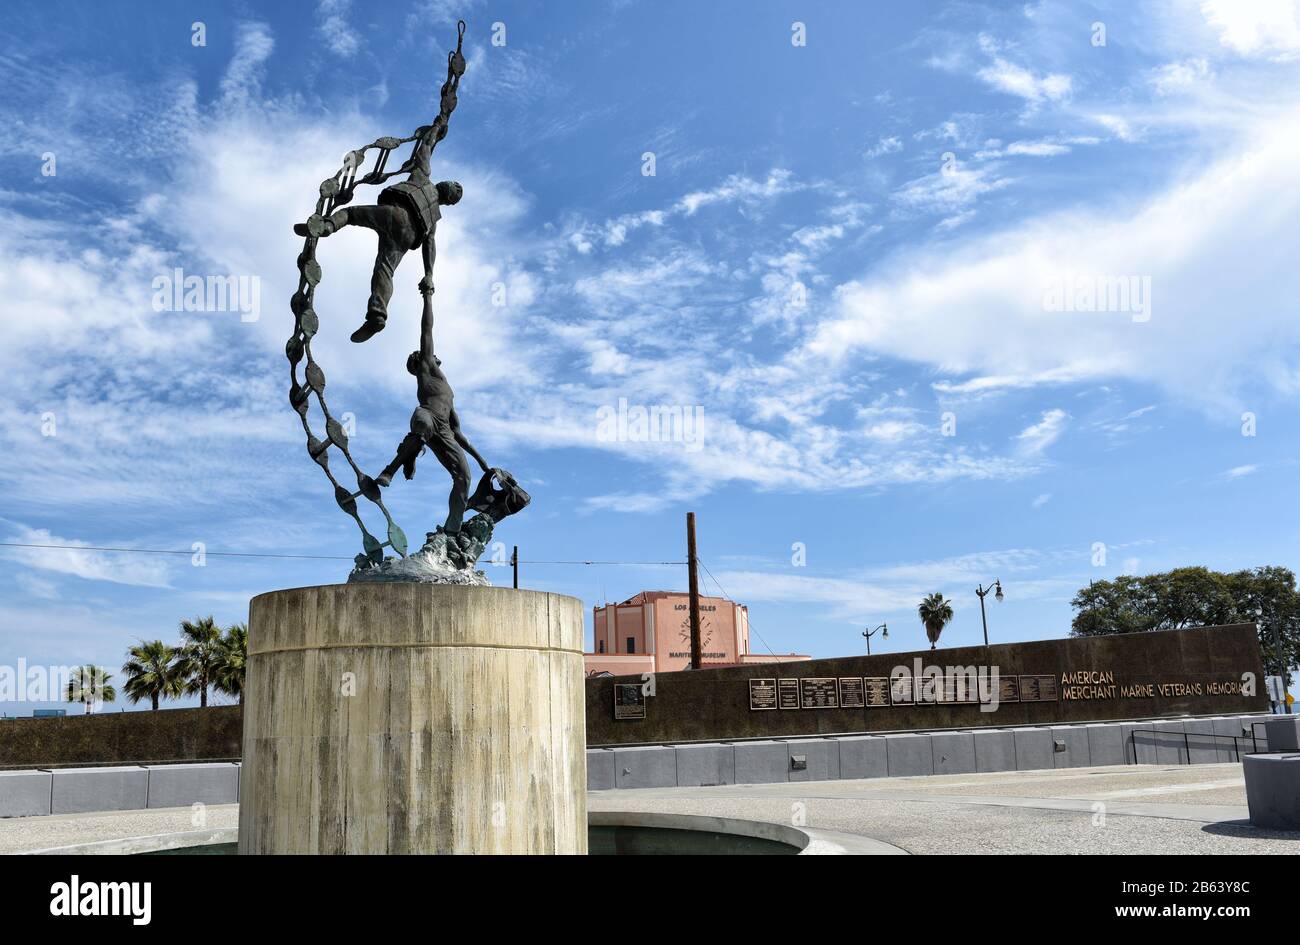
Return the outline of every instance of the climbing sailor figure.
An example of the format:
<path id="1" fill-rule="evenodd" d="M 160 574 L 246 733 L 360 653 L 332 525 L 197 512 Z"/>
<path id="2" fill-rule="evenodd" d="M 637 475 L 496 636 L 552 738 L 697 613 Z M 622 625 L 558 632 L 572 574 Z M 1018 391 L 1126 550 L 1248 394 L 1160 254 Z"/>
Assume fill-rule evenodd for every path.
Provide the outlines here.
<path id="1" fill-rule="evenodd" d="M 327 236 L 348 225 L 361 226 L 375 231 L 378 236 L 378 248 L 371 281 L 371 290 L 364 322 L 350 337 L 353 342 L 364 342 L 384 328 L 387 318 L 387 307 L 393 293 L 393 273 L 409 250 L 422 249 L 425 279 L 431 286 L 435 253 L 435 229 L 441 216 L 440 207 L 454 205 L 460 201 L 463 191 L 460 183 L 453 181 L 431 182 L 429 175 L 429 157 L 433 148 L 432 125 L 422 131 L 413 155 L 414 166 L 407 180 L 390 186 L 381 191 L 377 205 L 365 205 L 340 209 L 324 220 L 321 236 Z M 308 235 L 307 224 L 296 224 L 293 230 L 299 235 Z"/>
<path id="2" fill-rule="evenodd" d="M 381 171 L 389 151 L 383 150 L 379 167 L 356 183 L 376 183 L 403 171 L 409 172 L 407 179 L 381 190 L 377 204 L 342 208 L 325 217 L 314 215 L 308 222 L 293 225 L 298 236 L 324 238 L 348 225 L 359 226 L 375 231 L 379 239 L 365 321 L 351 336 L 352 342 L 363 343 L 386 326 L 388 304 L 393 294 L 393 273 L 408 251 L 422 249 L 425 282 L 432 291 L 436 225 L 441 216 L 441 207 L 458 204 L 464 191 L 457 181 L 431 182 L 430 161 L 433 150 L 446 135 L 450 116 L 457 103 L 457 89 L 466 64 L 459 48 L 465 24 L 459 23 L 457 51 L 449 55 L 448 77 L 441 90 L 441 109 L 432 124 L 416 129 L 414 151 L 398 171 L 385 174 Z M 354 185 L 348 177 L 343 188 L 349 200 Z M 355 158 L 350 153 L 346 172 L 355 173 Z M 389 149 L 399 142 L 390 139 Z"/>
<path id="3" fill-rule="evenodd" d="M 407 371 L 416 377 L 419 405 L 412 415 L 409 433 L 399 446 L 396 456 L 376 480 L 380 486 L 388 486 L 399 467 L 409 481 L 414 475 L 416 459 L 426 444 L 452 477 L 448 514 L 441 530 L 451 533 L 459 532 L 470 498 L 470 470 L 465 453 L 472 455 L 486 474 L 492 472 L 486 461 L 463 434 L 453 403 L 454 393 L 434 352 L 432 299 L 432 284 L 422 280 L 420 286 L 424 299 L 421 323 L 420 348 L 407 358 Z"/>

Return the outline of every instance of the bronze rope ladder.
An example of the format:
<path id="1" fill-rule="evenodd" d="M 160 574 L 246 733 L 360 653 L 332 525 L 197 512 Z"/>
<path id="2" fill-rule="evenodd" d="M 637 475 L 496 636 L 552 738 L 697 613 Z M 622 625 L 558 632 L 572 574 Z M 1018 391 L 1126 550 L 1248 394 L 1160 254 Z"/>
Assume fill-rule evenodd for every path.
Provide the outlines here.
<path id="1" fill-rule="evenodd" d="M 320 184 L 315 210 L 307 222 L 308 233 L 296 262 L 301 278 L 289 305 L 295 317 L 295 329 L 285 346 L 290 366 L 289 402 L 301 420 L 306 435 L 309 455 L 322 469 L 333 486 L 337 505 L 355 520 L 361 531 L 364 554 L 356 556 L 358 566 L 364 561 L 376 566 L 383 561 L 383 547 L 390 547 L 401 557 L 407 557 L 407 538 L 386 507 L 378 484 L 361 470 L 350 453 L 346 431 L 330 411 L 324 396 L 326 380 L 323 370 L 312 354 L 311 341 L 319 329 L 319 319 L 313 305 L 315 290 L 324 275 L 316 256 L 316 247 L 329 215 L 351 201 L 359 184 L 379 184 L 398 174 L 409 173 L 415 163 L 412 156 L 395 171 L 386 171 L 388 159 L 395 148 L 428 135 L 432 138 L 431 151 L 446 135 L 449 119 L 457 104 L 456 92 L 465 68 L 462 46 L 466 23 L 459 20 L 456 50 L 448 55 L 448 72 L 440 93 L 440 112 L 432 125 L 404 138 L 386 136 L 347 154 L 338 173 Z M 382 543 L 366 529 L 357 505 L 357 498 L 364 497 L 379 507 L 387 523 L 387 540 Z M 328 451 L 333 445 L 341 453 L 357 477 L 357 489 L 353 493 L 341 484 L 330 469 Z M 325 420 L 326 439 L 320 440 L 312 430 L 308 415 L 313 393 Z M 358 180 L 356 174 L 371 149 L 378 151 L 373 169 Z M 303 383 L 298 380 L 298 364 L 306 358 Z"/>

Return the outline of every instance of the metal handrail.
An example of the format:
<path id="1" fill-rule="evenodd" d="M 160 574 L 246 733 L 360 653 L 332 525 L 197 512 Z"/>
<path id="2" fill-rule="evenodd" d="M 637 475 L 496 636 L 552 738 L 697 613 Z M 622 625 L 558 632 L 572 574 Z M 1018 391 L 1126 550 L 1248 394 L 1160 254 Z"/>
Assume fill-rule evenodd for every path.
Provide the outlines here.
<path id="1" fill-rule="evenodd" d="M 1232 739 L 1235 761 L 1240 761 L 1242 753 L 1240 742 L 1247 740 L 1247 736 L 1227 735 L 1214 733 L 1190 732 L 1182 731 L 1184 743 L 1184 751 L 1183 756 L 1187 759 L 1186 763 L 1190 765 L 1190 738 L 1194 736 L 1203 738 L 1222 739 Z M 1152 727 L 1148 729 L 1135 729 L 1130 733 L 1134 736 L 1133 743 L 1133 763 L 1138 765 L 1136 736 L 1143 733 L 1149 733 L 1155 735 L 1175 735 L 1179 733 Z M 1249 737 L 1252 749 L 1245 754 L 1269 754 L 1268 750 L 1260 750 L 1255 727 L 1264 723 L 1262 722 L 1250 722 L 1251 733 Z"/>

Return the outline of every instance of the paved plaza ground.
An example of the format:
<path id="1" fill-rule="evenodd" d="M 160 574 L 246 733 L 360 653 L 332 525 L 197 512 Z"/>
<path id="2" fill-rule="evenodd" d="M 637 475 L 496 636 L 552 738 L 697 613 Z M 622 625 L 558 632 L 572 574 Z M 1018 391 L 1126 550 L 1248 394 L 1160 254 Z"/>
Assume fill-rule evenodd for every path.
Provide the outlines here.
<path id="1" fill-rule="evenodd" d="M 150 809 L 0 819 L 0 854 L 24 853 L 48 849 L 199 830 L 194 821 L 194 811 L 189 807 L 180 808 Z M 238 823 L 238 804 L 207 806 L 203 827 L 210 830 L 235 829 Z"/>
<path id="2" fill-rule="evenodd" d="M 1257 830 L 1249 826 L 1241 765 L 1231 764 L 1186 766 L 1133 766 L 861 780 L 590 792 L 589 808 L 594 811 L 634 811 L 696 814 L 784 823 L 803 818 L 802 826 L 870 837 L 914 854 L 977 853 L 1207 854 L 1300 853 L 1300 833 Z M 0 854 L 195 830 L 190 808 L 0 819 Z M 237 805 L 208 807 L 204 826 L 213 831 L 237 826 Z"/>
<path id="3" fill-rule="evenodd" d="M 915 854 L 980 853 L 1202 854 L 1300 853 L 1300 832 L 1263 831 L 1250 827 L 1240 763 L 1189 766 L 1144 765 L 863 780 L 604 791 L 589 794 L 589 810 L 627 810 L 697 814 L 787 823 L 802 815 L 803 826 L 871 837 Z"/>

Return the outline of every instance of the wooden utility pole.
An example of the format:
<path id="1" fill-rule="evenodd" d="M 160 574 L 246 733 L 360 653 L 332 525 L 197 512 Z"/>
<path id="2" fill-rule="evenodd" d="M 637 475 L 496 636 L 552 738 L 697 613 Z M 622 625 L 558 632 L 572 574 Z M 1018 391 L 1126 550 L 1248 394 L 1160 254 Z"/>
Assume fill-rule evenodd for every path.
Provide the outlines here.
<path id="1" fill-rule="evenodd" d="M 691 648 L 691 669 L 702 669 L 700 611 L 696 543 L 695 512 L 687 512 L 688 573 L 689 577 L 689 613 Z"/>
<path id="2" fill-rule="evenodd" d="M 513 588 L 518 589 L 519 585 L 518 580 L 519 576 L 518 569 L 518 546 L 514 545 L 512 552 L 511 561 L 513 572 Z"/>

